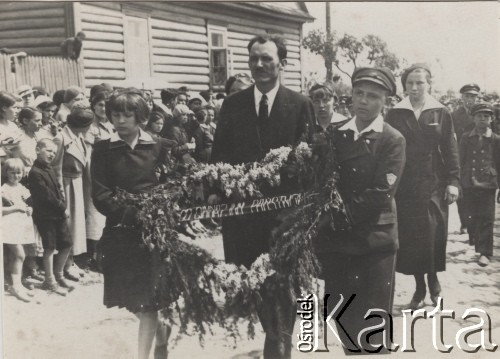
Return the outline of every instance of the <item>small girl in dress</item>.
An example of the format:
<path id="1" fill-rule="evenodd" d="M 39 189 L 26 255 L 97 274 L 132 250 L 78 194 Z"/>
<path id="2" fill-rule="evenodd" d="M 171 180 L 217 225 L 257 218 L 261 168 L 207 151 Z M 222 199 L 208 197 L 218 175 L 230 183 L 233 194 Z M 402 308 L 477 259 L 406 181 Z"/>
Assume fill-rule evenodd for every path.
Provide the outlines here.
<path id="1" fill-rule="evenodd" d="M 24 174 L 24 164 L 20 159 L 16 158 L 6 159 L 4 166 L 4 173 L 6 174 L 7 182 L 1 186 L 3 207 L 2 212 L 3 242 L 7 247 L 12 255 L 10 262 L 10 271 L 12 282 L 11 293 L 19 299 L 25 302 L 30 302 L 32 294 L 23 287 L 21 280 L 23 264 L 25 257 L 23 245 L 35 243 L 33 222 L 31 217 L 32 209 L 28 206 L 27 201 L 30 197 L 30 193 L 28 189 L 19 183 Z"/>

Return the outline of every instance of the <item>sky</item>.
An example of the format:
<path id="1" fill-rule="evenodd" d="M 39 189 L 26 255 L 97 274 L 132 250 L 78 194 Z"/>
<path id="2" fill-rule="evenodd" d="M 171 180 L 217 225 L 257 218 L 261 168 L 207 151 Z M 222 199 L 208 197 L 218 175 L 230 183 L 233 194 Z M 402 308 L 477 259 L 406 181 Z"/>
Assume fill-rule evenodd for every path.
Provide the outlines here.
<path id="1" fill-rule="evenodd" d="M 389 50 L 401 57 L 405 57 L 409 64 L 417 62 L 426 62 L 430 64 L 435 88 L 444 92 L 449 89 L 458 91 L 463 84 L 474 82 L 487 91 L 495 90 L 500 92 L 500 4 L 495 1 L 483 1 L 475 2 L 401 2 L 397 3 L 385 2 L 331 2 L 331 15 L 332 29 L 341 37 L 345 32 L 360 38 L 367 34 L 377 35 L 387 42 Z M 306 2 L 311 15 L 315 17 L 316 21 L 304 25 L 304 36 L 312 29 L 325 29 L 325 2 Z M 308 55 L 308 66 L 312 69 L 321 69 L 318 75 L 323 76 L 324 65 L 321 57 Z"/>

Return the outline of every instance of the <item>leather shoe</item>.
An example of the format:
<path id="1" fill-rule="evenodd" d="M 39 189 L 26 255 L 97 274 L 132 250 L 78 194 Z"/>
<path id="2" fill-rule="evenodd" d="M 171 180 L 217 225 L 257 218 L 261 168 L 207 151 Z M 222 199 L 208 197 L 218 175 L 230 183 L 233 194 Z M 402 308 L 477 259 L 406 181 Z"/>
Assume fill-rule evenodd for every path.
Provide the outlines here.
<path id="1" fill-rule="evenodd" d="M 415 310 L 424 307 L 424 300 L 426 295 L 426 291 L 424 286 L 423 291 L 421 288 L 417 289 L 413 295 L 412 299 L 408 306 L 408 309 Z"/>
<path id="2" fill-rule="evenodd" d="M 433 304 L 433 305 L 437 305 L 437 301 L 441 293 L 441 288 L 437 275 L 430 275 L 429 273 L 427 280 L 428 280 L 428 284 L 430 295 L 431 300 Z"/>
<path id="3" fill-rule="evenodd" d="M 482 267 L 487 267 L 490 262 L 489 258 L 487 256 L 483 255 L 481 255 L 478 261 L 478 265 Z"/>
<path id="4" fill-rule="evenodd" d="M 80 277 L 75 275 L 69 271 L 64 271 L 64 277 L 70 280 L 77 282 L 79 281 Z"/>

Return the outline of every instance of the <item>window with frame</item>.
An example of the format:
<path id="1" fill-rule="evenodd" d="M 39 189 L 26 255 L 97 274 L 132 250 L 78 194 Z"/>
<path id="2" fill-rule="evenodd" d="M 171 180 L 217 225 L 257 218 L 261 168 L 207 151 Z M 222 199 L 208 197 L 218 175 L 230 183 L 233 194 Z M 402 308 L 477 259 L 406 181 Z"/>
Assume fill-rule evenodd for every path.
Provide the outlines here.
<path id="1" fill-rule="evenodd" d="M 219 89 L 223 89 L 228 76 L 228 59 L 227 36 L 227 31 L 224 27 L 210 26 L 208 28 L 209 51 L 210 67 L 210 87 L 215 90 Z"/>

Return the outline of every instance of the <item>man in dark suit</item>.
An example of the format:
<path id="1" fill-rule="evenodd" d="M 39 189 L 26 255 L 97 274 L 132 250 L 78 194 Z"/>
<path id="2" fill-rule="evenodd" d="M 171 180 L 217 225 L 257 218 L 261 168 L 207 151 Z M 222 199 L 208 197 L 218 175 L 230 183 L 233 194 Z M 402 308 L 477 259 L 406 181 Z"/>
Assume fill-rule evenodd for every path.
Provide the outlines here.
<path id="1" fill-rule="evenodd" d="M 453 125 L 458 143 L 460 142 L 464 133 L 471 131 L 474 127 L 474 122 L 470 112 L 477 100 L 481 88 L 476 84 L 471 83 L 463 86 L 460 91 L 462 97 L 463 105 L 456 110 L 452 114 Z M 457 199 L 457 205 L 461 226 L 460 233 L 464 234 L 468 225 L 462 198 Z"/>
<path id="2" fill-rule="evenodd" d="M 392 74 L 387 68 L 359 68 L 352 75 L 353 94 L 352 98 L 354 117 L 338 124 L 328 132 L 333 136 L 339 172 L 338 186 L 351 219 L 352 229 L 334 231 L 328 224 L 321 228 L 316 243 L 316 251 L 322 267 L 322 276 L 325 281 L 325 293 L 331 296 L 328 303 L 329 315 L 342 294 L 345 302 L 355 295 L 351 303 L 339 317 L 335 317 L 338 331 L 346 354 L 368 354 L 388 351 L 381 345 L 391 342 L 382 340 L 382 332 L 367 338 L 361 334 L 363 329 L 382 323 L 380 318 L 365 320 L 364 315 L 371 309 L 384 310 L 386 314 L 391 314 L 394 289 L 394 280 L 396 253 L 398 246 L 397 216 L 394 196 L 405 164 L 405 139 L 400 133 L 384 121 L 382 114 L 387 98 L 395 93 L 396 85 Z M 386 336 L 390 331 L 390 322 L 383 326 Z M 368 341 L 375 346 L 369 346 Z M 375 349 L 378 344 L 381 348 Z"/>
<path id="3" fill-rule="evenodd" d="M 293 145 L 306 138 L 313 129 L 314 115 L 312 104 L 308 98 L 280 85 L 280 74 L 285 68 L 287 51 L 283 39 L 277 36 L 257 36 L 248 43 L 249 65 L 255 85 L 234 94 L 225 99 L 222 106 L 213 145 L 211 161 L 239 164 L 261 160 L 269 150 L 283 146 Z M 223 219 L 222 226 L 224 249 L 226 261 L 249 267 L 258 256 L 269 251 L 271 231 L 276 224 L 276 211 Z M 290 308 L 289 332 L 276 334 L 266 330 L 266 340 L 264 350 L 264 358 L 291 358 L 291 336 L 296 315 L 294 310 L 296 303 L 279 303 Z M 266 189 L 264 195 L 276 195 L 278 191 L 285 191 L 282 185 L 281 189 Z"/>

